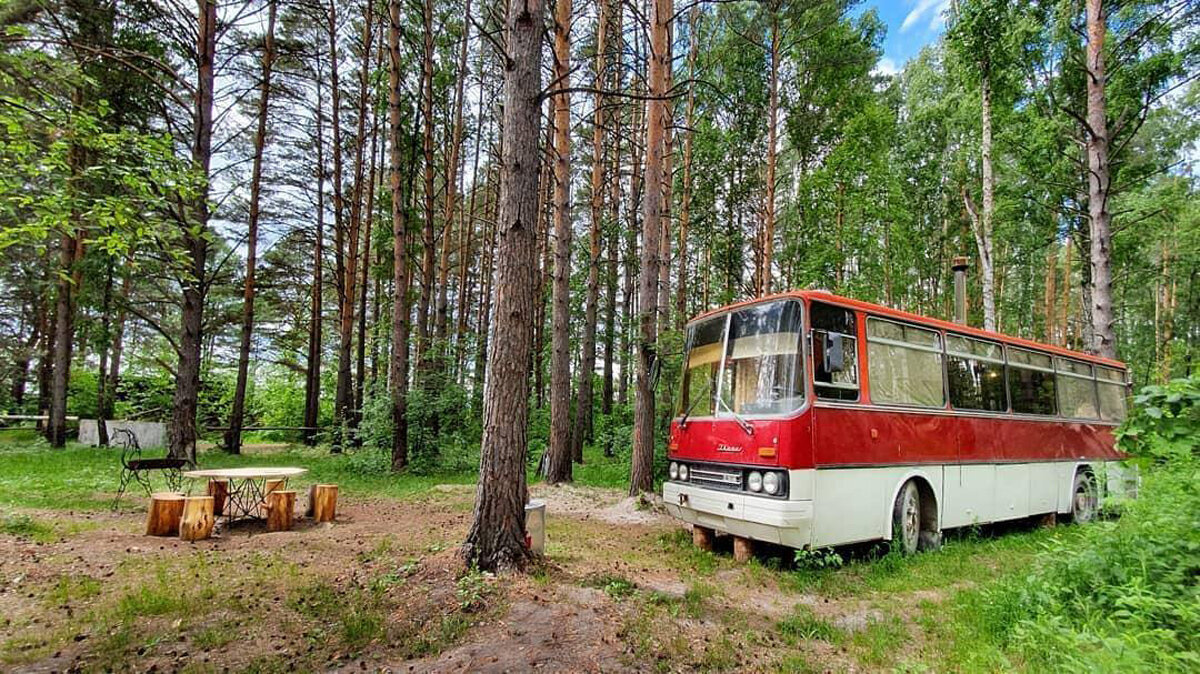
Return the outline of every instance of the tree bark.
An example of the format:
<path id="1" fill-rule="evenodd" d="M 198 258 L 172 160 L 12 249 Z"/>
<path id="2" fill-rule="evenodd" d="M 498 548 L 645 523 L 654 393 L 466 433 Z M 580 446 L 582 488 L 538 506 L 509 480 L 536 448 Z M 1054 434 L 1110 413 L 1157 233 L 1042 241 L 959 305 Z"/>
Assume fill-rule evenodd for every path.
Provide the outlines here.
<path id="1" fill-rule="evenodd" d="M 352 408 L 352 373 L 351 350 L 354 304 L 352 292 L 348 282 L 353 276 L 348 273 L 353 255 L 347 255 L 347 246 L 353 246 L 347 235 L 344 210 L 342 144 L 340 119 L 341 97 L 338 67 L 338 28 L 336 2 L 329 0 L 328 31 L 330 55 L 331 123 L 332 139 L 335 275 L 338 304 L 338 367 L 334 406 L 334 429 L 330 452 L 337 453 L 342 451 L 346 424 Z"/>
<path id="2" fill-rule="evenodd" d="M 423 142 L 424 214 L 421 277 L 417 316 L 417 347 L 416 354 L 419 380 L 427 378 L 421 375 L 429 365 L 426 358 L 431 333 L 429 322 L 435 270 L 434 187 L 435 174 L 434 155 L 433 99 L 434 55 L 433 28 L 433 0 L 423 0 L 423 22 L 422 97 Z"/>
<path id="3" fill-rule="evenodd" d="M 275 55 L 274 34 L 276 19 L 276 4 L 273 0 L 268 3 L 268 22 L 263 51 L 257 126 L 254 143 L 248 222 L 246 270 L 243 293 L 242 319 L 236 384 L 228 428 L 224 438 L 226 451 L 236 454 L 240 453 L 251 344 L 254 323 L 255 281 L 257 253 L 258 228 L 261 211 L 260 204 L 264 151 L 266 139 L 272 69 Z"/>
<path id="4" fill-rule="evenodd" d="M 195 98 L 196 107 L 191 160 L 205 180 L 194 203 L 194 219 L 182 231 L 182 241 L 189 268 L 182 279 L 183 301 L 176 382 L 169 438 L 169 456 L 195 463 L 197 434 L 196 421 L 201 363 L 203 312 L 207 287 L 206 278 L 209 176 L 213 122 L 214 70 L 217 23 L 215 0 L 201 0 L 197 36 L 197 84 Z"/>
<path id="5" fill-rule="evenodd" d="M 772 10 L 771 14 L 770 29 L 770 53 L 768 119 L 768 138 L 766 164 L 766 193 L 764 213 L 764 231 L 762 245 L 762 266 L 759 273 L 760 287 L 760 296 L 772 293 L 772 271 L 776 213 L 776 183 L 777 145 L 777 132 L 779 109 L 779 80 L 780 38 L 778 10 Z"/>
<path id="6" fill-rule="evenodd" d="M 400 34 L 401 26 L 400 0 L 388 0 L 389 18 L 388 44 L 389 60 L 389 87 L 388 94 L 389 184 L 391 192 L 391 219 L 393 235 L 393 290 L 391 351 L 389 363 L 389 391 L 391 399 L 392 429 L 391 467 L 393 471 L 402 471 L 408 464 L 407 439 L 407 392 L 408 388 L 410 320 L 408 256 L 408 227 L 401 176 L 405 168 L 401 146 L 402 135 Z"/>
<path id="7" fill-rule="evenodd" d="M 593 439 L 593 423 L 594 375 L 596 356 L 602 221 L 604 210 L 604 174 L 606 165 L 604 142 L 605 112 L 605 83 L 607 47 L 607 29 L 609 1 L 601 0 L 597 25 L 595 70 L 595 90 L 593 124 L 588 276 L 585 303 L 585 319 L 582 341 L 582 355 L 576 401 L 576 415 L 571 434 L 571 450 L 575 461 L 583 463 L 583 445 Z"/>
<path id="8" fill-rule="evenodd" d="M 677 327 L 682 330 L 688 319 L 688 239 L 690 224 L 690 211 L 692 192 L 692 150 L 695 107 L 695 96 L 694 85 L 696 61 L 698 53 L 698 31 L 699 5 L 691 9 L 688 29 L 689 33 L 688 71 L 689 76 L 683 148 L 683 171 L 679 231 L 679 259 L 677 277 L 676 319 Z"/>
<path id="9" fill-rule="evenodd" d="M 551 484 L 572 480 L 571 413 L 569 294 L 571 246 L 570 197 L 570 95 L 563 91 L 554 96 L 554 146 L 553 159 L 554 189 L 553 204 L 554 260 L 552 290 L 552 358 L 551 367 L 549 459 L 546 472 L 546 481 Z M 556 0 L 554 27 L 554 79 L 551 89 L 565 90 L 569 85 L 571 0 Z"/>
<path id="10" fill-rule="evenodd" d="M 531 556 L 524 539 L 524 507 L 527 497 L 525 460 L 527 448 L 529 364 L 532 346 L 532 320 L 535 302 L 536 209 L 539 160 L 538 143 L 538 97 L 541 89 L 539 61 L 544 8 L 540 0 L 510 3 L 506 21 L 507 56 L 504 60 L 504 110 L 500 212 L 498 220 L 496 339 L 492 341 L 488 356 L 489 376 L 485 393 L 481 462 L 473 522 L 462 551 L 462 558 L 484 570 L 520 569 Z"/>
<path id="11" fill-rule="evenodd" d="M 312 281 L 310 292 L 310 317 L 306 369 L 304 431 L 305 444 L 312 446 L 316 441 L 316 429 L 319 419 L 320 397 L 320 374 L 322 343 L 322 317 L 324 250 L 324 191 L 325 169 L 324 161 L 322 76 L 319 67 L 316 74 L 316 104 L 314 113 L 316 125 L 315 133 L 316 157 L 315 172 L 317 196 L 316 203 L 316 228 L 314 242 Z"/>
<path id="12" fill-rule="evenodd" d="M 1091 346 L 1096 355 L 1116 359 L 1116 344 L 1112 303 L 1111 240 L 1112 213 L 1108 207 L 1111 190 L 1111 169 L 1109 159 L 1109 134 L 1106 107 L 1106 70 L 1104 50 L 1107 16 L 1102 0 L 1087 0 L 1087 44 L 1086 57 L 1087 79 L 1087 126 L 1086 151 L 1088 163 L 1088 209 L 1090 228 L 1091 312 L 1093 339 Z"/>
<path id="13" fill-rule="evenodd" d="M 464 11 L 464 28 L 460 43 L 456 73 L 456 84 L 454 100 L 454 116 L 451 141 L 448 150 L 446 164 L 446 191 L 443 215 L 443 241 L 440 262 L 436 311 L 435 335 L 438 340 L 445 340 L 447 336 L 449 315 L 448 298 L 448 288 L 450 261 L 450 243 L 455 212 L 461 187 L 459 176 L 463 138 L 464 85 L 467 78 L 467 62 L 470 31 L 471 1 L 466 0 Z M 458 291 L 461 299 L 462 289 L 461 284 Z M 458 254 L 462 256 L 463 252 L 460 245 Z"/>
<path id="14" fill-rule="evenodd" d="M 630 493 L 634 495 L 651 491 L 653 487 L 655 405 L 652 372 L 656 367 L 657 316 L 659 259 L 659 238 L 661 234 L 664 174 L 663 169 L 666 81 L 668 62 L 668 28 L 672 12 L 672 0 L 652 0 L 650 21 L 650 55 L 648 81 L 650 99 L 647 103 L 645 185 L 643 212 L 641 267 L 639 281 L 639 342 L 637 351 L 636 394 Z"/>

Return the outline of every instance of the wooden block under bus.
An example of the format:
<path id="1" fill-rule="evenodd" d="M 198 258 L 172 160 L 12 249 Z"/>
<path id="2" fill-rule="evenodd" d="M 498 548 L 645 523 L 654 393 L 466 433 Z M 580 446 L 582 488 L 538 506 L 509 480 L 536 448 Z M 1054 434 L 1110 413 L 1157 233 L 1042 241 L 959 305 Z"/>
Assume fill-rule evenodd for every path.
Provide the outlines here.
<path id="1" fill-rule="evenodd" d="M 733 547 L 734 557 L 737 562 L 748 562 L 751 558 L 753 554 L 753 540 L 738 536 L 734 536 L 733 543 Z"/>
<path id="2" fill-rule="evenodd" d="M 215 523 L 214 509 L 215 505 L 214 496 L 189 496 L 184 499 L 183 511 L 179 527 L 179 535 L 182 540 L 193 541 L 206 539 L 211 536 Z"/>
<path id="3" fill-rule="evenodd" d="M 338 490 L 338 486 L 333 484 L 314 484 L 310 489 L 308 510 L 315 522 L 333 522 L 336 516 L 336 506 Z"/>
<path id="4" fill-rule="evenodd" d="M 711 529 L 699 526 L 693 526 L 692 533 L 693 545 L 700 550 L 711 552 L 713 548 L 713 540 L 715 536 L 715 532 Z"/>
<path id="5" fill-rule="evenodd" d="M 173 536 L 179 534 L 179 526 L 185 501 L 182 494 L 171 492 L 159 492 L 151 496 L 147 519 L 146 535 L 153 536 Z"/>
<path id="6" fill-rule="evenodd" d="M 267 495 L 267 524 L 268 530 L 273 532 L 290 530 L 292 528 L 296 495 L 295 490 L 275 490 Z"/>
<path id="7" fill-rule="evenodd" d="M 220 479 L 212 479 L 208 482 L 207 489 L 207 494 L 213 498 L 213 511 L 214 517 L 221 517 L 224 513 L 229 491 L 229 484 L 228 480 Z"/>

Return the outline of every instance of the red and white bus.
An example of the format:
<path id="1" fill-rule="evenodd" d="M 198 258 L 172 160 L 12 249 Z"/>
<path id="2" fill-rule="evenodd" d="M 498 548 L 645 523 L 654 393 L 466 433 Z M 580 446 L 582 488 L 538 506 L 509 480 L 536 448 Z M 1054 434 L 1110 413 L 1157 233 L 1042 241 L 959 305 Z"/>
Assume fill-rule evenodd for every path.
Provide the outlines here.
<path id="1" fill-rule="evenodd" d="M 1125 414 L 1128 374 L 1123 363 L 816 291 L 795 291 L 730 306 L 700 316 L 689 323 L 681 395 L 669 439 L 669 477 L 662 490 L 669 513 L 693 525 L 702 537 L 716 532 L 798 548 L 813 548 L 890 539 L 906 553 L 939 544 L 942 530 L 1053 513 L 1084 521 L 1094 516 L 1103 497 L 1135 488 L 1133 473 L 1121 469 L 1112 431 Z"/>

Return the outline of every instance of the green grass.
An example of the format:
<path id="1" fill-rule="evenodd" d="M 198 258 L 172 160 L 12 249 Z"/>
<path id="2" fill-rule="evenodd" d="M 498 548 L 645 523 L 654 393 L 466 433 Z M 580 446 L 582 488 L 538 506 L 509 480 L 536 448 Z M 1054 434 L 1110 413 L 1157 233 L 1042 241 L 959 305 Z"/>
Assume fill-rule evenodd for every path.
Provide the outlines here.
<path id="1" fill-rule="evenodd" d="M 0 507 L 94 511 L 109 508 L 119 485 L 121 450 L 86 447 L 73 443 L 62 449 L 53 449 L 27 431 L 0 431 Z M 265 452 L 250 451 L 241 455 L 230 455 L 218 450 L 201 451 L 197 459 L 201 468 L 286 465 L 306 468 L 309 472 L 292 483 L 302 489 L 313 483 L 336 483 L 344 494 L 403 498 L 425 491 L 438 484 L 471 484 L 476 480 L 473 473 L 423 475 L 364 472 L 356 467 L 354 454 L 333 455 L 325 448 L 290 446 Z M 141 486 L 133 484 L 121 504 L 126 508 L 140 507 L 142 496 Z M 152 479 L 155 489 L 165 489 L 165 482 L 155 475 Z M 166 450 L 157 449 L 144 451 L 145 456 L 159 456 Z"/>

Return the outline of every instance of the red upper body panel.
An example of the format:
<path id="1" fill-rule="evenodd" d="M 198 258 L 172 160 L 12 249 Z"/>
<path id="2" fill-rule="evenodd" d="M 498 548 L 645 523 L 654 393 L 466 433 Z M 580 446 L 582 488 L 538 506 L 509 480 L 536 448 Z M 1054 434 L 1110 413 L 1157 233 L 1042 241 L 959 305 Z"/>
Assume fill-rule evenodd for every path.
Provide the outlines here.
<path id="1" fill-rule="evenodd" d="M 819 467 L 887 465 L 923 463 L 984 463 L 1120 459 L 1124 456 L 1115 448 L 1111 423 L 1087 422 L 1052 417 L 1036 418 L 1006 414 L 983 414 L 941 409 L 901 409 L 870 404 L 866 348 L 859 348 L 857 356 L 863 394 L 859 403 L 809 402 L 800 413 L 788 418 L 746 419 L 755 431 L 749 435 L 735 420 L 724 417 L 689 419 L 682 429 L 677 419 L 671 424 L 669 458 L 797 469 Z M 1123 369 L 1123 363 L 915 315 L 818 291 L 797 291 L 776 296 L 818 300 L 856 310 L 860 345 L 865 343 L 863 337 L 866 314 L 887 316 L 961 334 L 966 334 Z M 813 401 L 811 353 L 804 369 L 808 401 Z"/>

